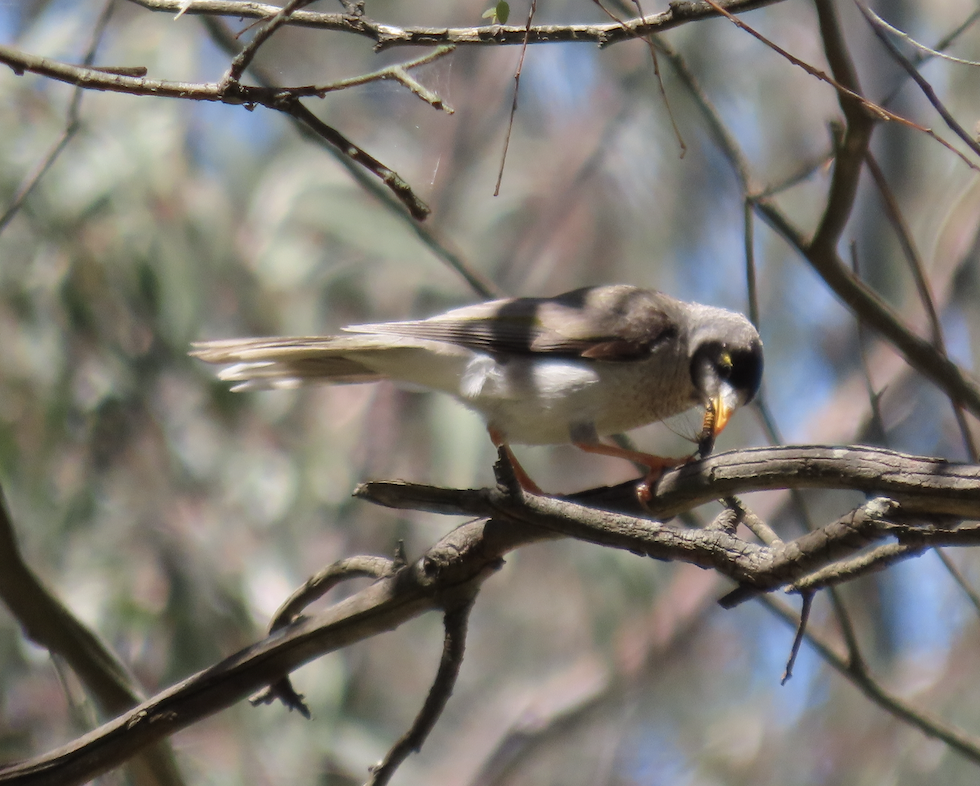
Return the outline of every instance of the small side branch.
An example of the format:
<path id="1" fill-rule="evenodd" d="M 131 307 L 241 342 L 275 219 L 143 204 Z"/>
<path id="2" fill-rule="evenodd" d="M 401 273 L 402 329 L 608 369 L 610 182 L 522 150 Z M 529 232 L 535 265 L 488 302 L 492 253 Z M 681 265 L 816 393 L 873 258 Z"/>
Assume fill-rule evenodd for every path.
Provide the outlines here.
<path id="1" fill-rule="evenodd" d="M 933 713 L 912 704 L 888 691 L 869 674 L 861 662 L 851 663 L 834 648 L 826 638 L 808 629 L 804 637 L 816 650 L 822 659 L 857 687 L 873 702 L 888 712 L 929 736 L 940 740 L 975 764 L 980 764 L 980 739 L 946 722 Z M 799 627 L 799 622 L 795 613 L 785 604 L 770 597 L 765 597 L 760 600 L 772 611 L 789 625 Z"/>
<path id="2" fill-rule="evenodd" d="M 808 592 L 803 595 L 803 602 L 801 610 L 799 623 L 795 637 L 791 648 L 791 652 L 781 681 L 781 685 L 785 685 L 788 680 L 792 677 L 793 669 L 801 647 L 805 634 L 814 596 L 814 592 Z"/>
<path id="3" fill-rule="evenodd" d="M 404 70 L 448 54 L 446 49 L 397 67 L 382 70 L 372 75 L 340 85 L 318 85 L 294 87 L 262 87 L 242 84 L 227 78 L 220 83 L 188 83 L 125 75 L 115 70 L 111 73 L 92 67 L 72 65 L 0 45 L 0 63 L 6 64 L 18 75 L 29 72 L 87 89 L 125 93 L 133 95 L 177 98 L 187 100 L 209 101 L 251 107 L 260 105 L 293 116 L 340 153 L 378 177 L 418 222 L 423 220 L 432 212 L 399 175 L 345 137 L 342 133 L 322 121 L 299 102 L 300 97 L 324 95 L 332 90 L 387 78 L 397 79 L 435 108 L 447 109 L 437 95 L 424 88 Z"/>
<path id="4" fill-rule="evenodd" d="M 942 118 L 946 124 L 976 155 L 980 155 L 980 143 L 969 134 L 955 119 L 945 106 L 939 99 L 931 85 L 918 71 L 913 63 L 903 55 L 896 45 L 889 38 L 885 28 L 884 22 L 861 2 L 855 3 L 871 27 L 876 36 L 886 49 L 891 57 L 907 72 Z"/>
<path id="5" fill-rule="evenodd" d="M 274 32 L 287 23 L 291 15 L 297 10 L 308 4 L 313 0 L 290 0 L 260 26 L 251 40 L 238 54 L 234 59 L 225 78 L 224 83 L 237 83 L 256 56 L 260 47 L 271 37 Z"/>
<path id="6" fill-rule="evenodd" d="M 469 615 L 474 598 L 470 597 L 458 605 L 446 611 L 444 618 L 445 637 L 442 655 L 437 673 L 423 706 L 407 733 L 399 739 L 380 763 L 373 768 L 365 786 L 383 786 L 388 783 L 402 762 L 413 752 L 418 752 L 440 716 L 454 688 L 463 659 Z"/>
<path id="7" fill-rule="evenodd" d="M 376 556 L 356 556 L 336 562 L 313 576 L 284 602 L 272 619 L 269 629 L 270 636 L 297 619 L 304 608 L 319 599 L 333 588 L 346 580 L 361 578 L 372 578 L 379 579 L 393 575 L 396 570 L 404 567 L 403 560 L 399 562 Z M 303 696 L 295 691 L 288 674 L 249 699 L 251 705 L 266 704 L 278 699 L 289 709 L 297 711 L 307 719 L 311 718 L 310 712 L 303 700 Z"/>

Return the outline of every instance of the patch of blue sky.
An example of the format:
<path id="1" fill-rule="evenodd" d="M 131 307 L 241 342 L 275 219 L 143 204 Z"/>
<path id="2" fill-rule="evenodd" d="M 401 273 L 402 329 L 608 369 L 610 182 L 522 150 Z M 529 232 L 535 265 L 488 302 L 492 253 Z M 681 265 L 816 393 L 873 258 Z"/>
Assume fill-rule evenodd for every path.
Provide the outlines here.
<path id="1" fill-rule="evenodd" d="M 773 714 L 784 727 L 794 724 L 817 703 L 826 698 L 826 684 L 821 660 L 805 642 L 802 646 L 794 666 L 792 678 L 784 685 L 780 685 L 791 650 L 795 630 L 759 605 L 746 604 L 728 612 L 719 621 L 730 628 L 726 636 L 740 641 L 744 655 L 737 667 L 747 675 L 742 684 L 744 694 L 734 700 L 748 701 L 766 695 Z M 798 597 L 794 596 L 788 601 L 797 611 L 801 604 Z"/>
<path id="2" fill-rule="evenodd" d="M 896 653 L 904 658 L 918 658 L 928 661 L 930 656 L 943 656 L 948 653 L 956 636 L 971 614 L 971 610 L 938 556 L 931 550 L 918 558 L 907 560 L 889 568 L 882 583 L 884 598 L 883 610 L 887 617 L 888 627 Z M 937 668 L 941 668 L 943 657 L 936 657 Z"/>
<path id="3" fill-rule="evenodd" d="M 704 220 L 711 230 L 699 234 L 697 246 L 678 250 L 677 289 L 673 294 L 682 299 L 739 310 L 747 310 L 747 286 L 745 268 L 743 223 L 741 207 L 729 202 L 722 202 L 706 208 Z"/>
<path id="4" fill-rule="evenodd" d="M 187 146 L 192 158 L 198 166 L 207 171 L 218 171 L 235 164 L 228 155 L 236 157 L 241 155 L 260 156 L 274 145 L 289 121 L 285 116 L 262 107 L 249 111 L 244 107 L 211 102 L 191 102 Z"/>
<path id="5" fill-rule="evenodd" d="M 673 725 L 647 717 L 636 722 L 628 740 L 621 750 L 620 768 L 629 781 L 647 786 L 684 786 L 693 782 L 695 775 L 695 767 L 683 750 L 677 738 L 677 732 Z"/>
<path id="6" fill-rule="evenodd" d="M 823 354 L 812 347 L 801 342 L 790 352 L 776 352 L 777 343 L 763 327 L 762 336 L 763 344 L 767 347 L 766 368 L 764 383 L 768 403 L 783 441 L 788 444 L 806 441 L 811 415 L 822 408 L 834 391 L 836 382 L 836 370 Z"/>
<path id="7" fill-rule="evenodd" d="M 722 94 L 712 97 L 715 108 L 723 123 L 735 140 L 744 156 L 751 162 L 757 160 L 767 152 L 765 116 L 759 109 L 752 96 L 732 89 Z"/>
<path id="8" fill-rule="evenodd" d="M 80 63 L 91 42 L 91 37 L 103 10 L 103 3 L 80 3 L 75 0 L 52 0 L 42 7 L 41 12 L 34 18 L 27 18 L 24 12 L 28 4 L 15 0 L 0 0 L 0 40 L 8 41 L 7 35 L 17 35 L 23 25 L 28 23 L 30 34 L 36 38 L 48 42 L 60 41 L 63 47 L 59 50 L 38 51 L 33 53 L 72 63 Z M 104 50 L 106 42 L 113 34 L 112 17 L 102 39 L 100 52 Z M 8 5 L 14 9 L 9 17 L 4 12 Z M 61 35 L 66 27 L 72 34 Z M 7 29 L 8 22 L 12 27 Z"/>
<path id="9" fill-rule="evenodd" d="M 947 352 L 950 358 L 967 370 L 972 370 L 974 366 L 974 357 L 970 332 L 968 321 L 961 308 L 953 307 L 948 309 L 943 313 L 941 321 Z"/>
<path id="10" fill-rule="evenodd" d="M 782 279 L 779 293 L 770 301 L 785 312 L 774 316 L 772 323 L 792 326 L 792 334 L 775 336 L 768 333 L 765 312 L 762 321 L 762 338 L 767 347 L 767 396 L 784 439 L 790 442 L 806 439 L 810 415 L 822 407 L 834 391 L 840 370 L 824 353 L 828 335 L 837 334 L 854 319 L 827 286 L 804 262 L 791 266 Z"/>
<path id="11" fill-rule="evenodd" d="M 544 46 L 530 47 L 526 54 L 521 77 L 521 92 L 526 91 L 526 106 L 532 102 L 552 119 L 561 119 L 570 112 L 577 111 L 590 100 L 596 85 L 599 53 L 595 46 L 581 43 L 556 43 Z"/>
<path id="12" fill-rule="evenodd" d="M 191 102 L 187 145 L 191 156 L 202 169 L 213 171 L 221 170 L 234 163 L 228 160 L 229 154 L 236 156 L 243 154 L 257 156 L 270 149 L 279 138 L 288 121 L 285 116 L 260 106 L 251 111 L 244 107 L 213 102 Z M 201 37 L 199 56 L 201 80 L 217 81 L 228 67 L 229 57 L 206 37 Z"/>
<path id="13" fill-rule="evenodd" d="M 23 8 L 24 4 L 18 0 L 0 0 L 0 39 L 4 42 L 12 42 L 19 31 L 22 24 Z"/>
<path id="14" fill-rule="evenodd" d="M 24 25 L 28 23 L 36 27 L 56 23 L 62 20 L 73 18 L 78 12 L 77 3 L 70 0 L 54 0 L 43 7 L 38 17 L 32 20 L 28 19 L 27 15 L 30 5 L 19 0 L 0 0 L 0 40 L 6 41 L 12 41 L 14 37 L 23 32 Z M 91 16 L 93 23 L 99 11 L 98 7 L 92 6 Z"/>

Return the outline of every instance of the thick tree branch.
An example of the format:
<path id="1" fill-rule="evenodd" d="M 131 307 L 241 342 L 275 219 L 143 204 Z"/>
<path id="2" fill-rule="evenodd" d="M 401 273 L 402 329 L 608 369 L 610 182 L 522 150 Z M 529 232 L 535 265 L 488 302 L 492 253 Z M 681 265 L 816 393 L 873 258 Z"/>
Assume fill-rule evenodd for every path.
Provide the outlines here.
<path id="1" fill-rule="evenodd" d="M 415 563 L 314 616 L 301 618 L 285 629 L 170 688 L 83 737 L 44 756 L 0 768 L 0 784 L 63 786 L 82 784 L 126 761 L 141 749 L 231 705 L 310 660 L 395 627 L 431 609 L 456 608 L 472 596 L 481 582 L 501 565 L 501 556 L 517 545 L 534 540 L 534 534 L 526 528 L 477 521 L 452 531 Z"/>
<path id="2" fill-rule="evenodd" d="M 430 609 L 455 609 L 470 602 L 483 580 L 498 568 L 505 553 L 528 543 L 566 536 L 664 559 L 675 559 L 714 569 L 752 588 L 770 588 L 790 583 L 839 560 L 848 559 L 877 539 L 892 537 L 909 544 L 980 544 L 980 527 L 920 523 L 921 516 L 980 515 L 980 466 L 957 464 L 870 448 L 767 448 L 715 456 L 666 473 L 654 490 L 652 504 L 656 510 L 677 512 L 738 491 L 787 487 L 852 488 L 901 500 L 875 499 L 832 524 L 789 542 L 763 546 L 741 540 L 724 527 L 700 530 L 669 526 L 657 521 L 583 506 L 570 501 L 496 489 L 454 490 L 387 482 L 364 484 L 357 495 L 390 506 L 463 513 L 492 518 L 462 525 L 433 546 L 422 558 L 319 614 L 301 618 L 257 644 L 166 691 L 80 739 L 45 756 L 0 770 L 0 784 L 76 784 L 113 768 L 146 746 L 234 703 L 315 657 L 393 628 Z M 633 492 L 633 483 L 584 498 L 626 501 Z"/>
<path id="3" fill-rule="evenodd" d="M 751 491 L 797 488 L 848 489 L 896 500 L 906 514 L 944 516 L 972 519 L 980 518 L 980 467 L 864 446 L 784 446 L 754 448 L 722 453 L 666 471 L 653 489 L 645 514 L 635 498 L 635 481 L 574 494 L 566 500 L 536 496 L 536 509 L 560 515 L 572 501 L 613 511 L 668 518 L 707 502 Z M 514 505 L 506 495 L 492 496 L 488 490 L 454 490 L 395 481 L 364 483 L 354 494 L 382 505 L 449 514 L 463 512 L 493 516 L 497 505 Z"/>
<path id="4" fill-rule="evenodd" d="M 143 698 L 136 678 L 101 638 L 77 618 L 43 583 L 24 561 L 15 537 L 13 525 L 3 493 L 0 488 L 0 596 L 29 639 L 69 665 L 106 717 L 121 713 L 138 704 Z M 169 747 L 162 744 L 144 751 L 134 764 L 133 773 L 138 784 L 176 785 L 183 782 Z"/>

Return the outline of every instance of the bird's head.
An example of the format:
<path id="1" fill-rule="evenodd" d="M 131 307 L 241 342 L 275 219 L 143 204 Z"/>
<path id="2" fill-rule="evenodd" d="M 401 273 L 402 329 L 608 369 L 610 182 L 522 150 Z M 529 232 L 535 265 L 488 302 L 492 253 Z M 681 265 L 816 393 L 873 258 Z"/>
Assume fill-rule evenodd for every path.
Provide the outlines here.
<path id="1" fill-rule="evenodd" d="M 760 387 L 763 369 L 762 343 L 754 326 L 741 314 L 701 306 L 691 336 L 690 373 L 694 388 L 706 410 L 703 429 L 699 441 L 699 453 L 704 457 L 711 452 L 715 439 L 724 429 L 735 410 L 751 401 Z"/>

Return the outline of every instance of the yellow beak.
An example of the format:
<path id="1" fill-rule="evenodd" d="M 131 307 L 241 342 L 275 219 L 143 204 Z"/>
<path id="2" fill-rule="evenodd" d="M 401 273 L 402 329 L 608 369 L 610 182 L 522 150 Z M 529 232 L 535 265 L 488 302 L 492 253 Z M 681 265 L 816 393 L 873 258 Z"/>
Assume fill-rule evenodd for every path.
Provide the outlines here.
<path id="1" fill-rule="evenodd" d="M 700 457 L 705 457 L 713 451 L 715 439 L 725 428 L 733 413 L 740 403 L 738 394 L 728 385 L 723 383 L 720 387 L 719 391 L 706 402 L 702 429 L 698 441 Z"/>
<path id="2" fill-rule="evenodd" d="M 713 436 L 719 435 L 728 423 L 733 411 L 725 401 L 721 393 L 720 393 L 711 400 L 711 412 L 713 412 L 713 424 L 709 424 L 708 420 L 711 416 L 706 410 L 705 417 L 705 429 L 710 425 Z"/>

